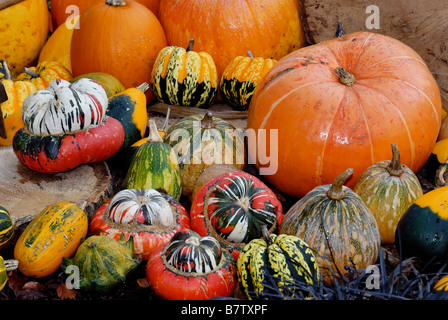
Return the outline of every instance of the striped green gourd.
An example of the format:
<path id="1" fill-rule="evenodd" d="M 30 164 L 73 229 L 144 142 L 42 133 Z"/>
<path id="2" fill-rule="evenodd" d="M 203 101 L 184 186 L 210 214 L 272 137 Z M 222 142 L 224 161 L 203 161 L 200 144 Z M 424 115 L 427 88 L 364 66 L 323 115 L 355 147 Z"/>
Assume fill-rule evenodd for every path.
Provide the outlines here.
<path id="1" fill-rule="evenodd" d="M 392 144 L 392 161 L 386 160 L 377 162 L 365 170 L 358 179 L 353 189 L 362 199 L 374 216 L 378 224 L 382 243 L 387 244 L 394 243 L 396 227 L 401 217 L 405 212 L 417 199 L 423 195 L 423 191 L 420 183 L 417 177 L 411 169 L 400 162 L 400 156 L 397 144 Z"/>
<path id="2" fill-rule="evenodd" d="M 168 193 L 178 201 L 182 193 L 182 183 L 177 156 L 172 147 L 163 141 L 158 132 L 155 122 L 151 119 L 149 122 L 149 134 L 147 142 L 140 146 L 132 159 L 125 178 L 125 189 L 161 189 Z"/>
<path id="3" fill-rule="evenodd" d="M 332 283 L 340 274 L 347 274 L 346 266 L 350 267 L 354 266 L 358 269 L 363 269 L 370 265 L 374 264 L 377 260 L 381 243 L 379 230 L 376 220 L 361 198 L 351 189 L 343 185 L 353 173 L 353 169 L 350 168 L 341 173 L 332 184 L 317 186 L 294 204 L 285 215 L 279 231 L 280 234 L 288 234 L 297 236 L 305 241 L 315 252 L 317 260 L 323 272 L 325 282 Z"/>
<path id="4" fill-rule="evenodd" d="M 294 289 L 301 285 L 312 285 L 318 283 L 320 276 L 320 271 L 313 250 L 302 240 L 295 236 L 283 234 L 278 235 L 268 232 L 267 227 L 262 226 L 263 238 L 252 240 L 244 247 L 239 256 L 237 262 L 238 277 L 241 290 L 246 297 L 250 299 L 259 299 L 268 298 L 273 295 L 286 297 L 293 297 L 296 293 Z"/>
<path id="5" fill-rule="evenodd" d="M 172 125 L 167 131 L 163 139 L 167 143 L 173 148 L 177 155 L 182 179 L 182 194 L 188 197 L 192 194 L 197 181 L 202 172 L 209 167 L 215 164 L 226 164 L 235 166 L 237 169 L 242 170 L 244 166 L 244 141 L 240 131 L 227 121 L 218 117 L 214 117 L 210 111 L 205 114 L 198 114 L 182 118 Z"/>
<path id="6" fill-rule="evenodd" d="M 14 225 L 13 220 L 9 213 L 4 207 L 0 206 L 0 248 L 4 247 L 11 239 L 13 237 L 14 231 Z"/>

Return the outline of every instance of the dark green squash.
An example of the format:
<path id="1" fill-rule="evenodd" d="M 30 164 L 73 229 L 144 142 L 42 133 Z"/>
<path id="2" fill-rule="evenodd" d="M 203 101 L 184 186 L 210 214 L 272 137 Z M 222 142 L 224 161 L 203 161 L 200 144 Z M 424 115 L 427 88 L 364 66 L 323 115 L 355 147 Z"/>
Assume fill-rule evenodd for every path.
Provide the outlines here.
<path id="1" fill-rule="evenodd" d="M 14 231 L 14 225 L 13 220 L 9 213 L 4 207 L 0 206 L 0 248 L 4 247 L 11 239 L 13 237 Z"/>
<path id="2" fill-rule="evenodd" d="M 397 251 L 403 259 L 413 257 L 417 257 L 426 262 L 431 262 L 432 264 L 445 263 L 448 259 L 448 186 L 444 186 L 433 190 L 426 193 L 415 201 L 403 215 L 398 223 L 395 235 L 395 244 Z"/>
<path id="3" fill-rule="evenodd" d="M 100 294 L 106 294 L 111 292 L 119 286 L 125 283 L 126 278 L 129 273 L 137 268 L 139 264 L 138 260 L 133 259 L 134 251 L 133 237 L 131 235 L 126 242 L 124 235 L 118 241 L 106 236 L 100 235 L 98 236 L 92 236 L 85 240 L 78 248 L 74 257 L 71 259 L 64 258 L 64 264 L 61 264 L 61 269 L 68 275 L 72 274 L 71 268 L 67 269 L 68 266 L 74 265 L 79 268 L 79 281 L 80 289 L 90 292 L 94 292 Z"/>
<path id="4" fill-rule="evenodd" d="M 179 200 L 182 193 L 182 182 L 177 158 L 176 154 L 169 144 L 164 143 L 158 132 L 155 122 L 151 119 L 149 122 L 149 134 L 147 142 L 141 145 L 134 155 L 128 168 L 125 180 L 125 188 L 130 189 L 162 189 L 177 200 Z"/>

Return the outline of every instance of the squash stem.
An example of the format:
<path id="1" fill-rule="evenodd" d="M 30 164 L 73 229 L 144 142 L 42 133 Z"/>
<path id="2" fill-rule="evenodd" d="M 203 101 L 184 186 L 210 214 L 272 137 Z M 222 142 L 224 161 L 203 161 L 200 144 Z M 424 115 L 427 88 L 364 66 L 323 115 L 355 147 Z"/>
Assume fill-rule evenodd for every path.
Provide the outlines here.
<path id="1" fill-rule="evenodd" d="M 4 260 L 4 264 L 7 272 L 15 270 L 18 268 L 19 261 L 14 259 L 7 259 L 9 260 Z"/>
<path id="2" fill-rule="evenodd" d="M 146 93 L 146 92 L 149 88 L 149 84 L 145 82 L 144 82 L 137 87 L 136 88 L 140 90 L 144 93 Z"/>
<path id="3" fill-rule="evenodd" d="M 4 79 L 7 80 L 12 80 L 11 77 L 10 71 L 7 65 L 7 64 L 6 60 L 2 59 L 4 60 L 1 60 L 2 67 L 4 72 Z"/>
<path id="4" fill-rule="evenodd" d="M 213 116 L 212 112 L 208 111 L 204 116 L 202 120 L 201 121 L 201 127 L 204 129 L 210 129 L 216 126 L 215 122 L 213 120 Z"/>
<path id="5" fill-rule="evenodd" d="M 400 160 L 400 155 L 397 144 L 392 144 L 392 159 L 388 166 L 386 168 L 390 175 L 399 177 L 403 172 L 403 171 Z"/>
<path id="6" fill-rule="evenodd" d="M 157 128 L 157 126 L 154 120 L 153 119 L 149 119 L 148 122 L 149 130 L 149 134 L 147 139 L 147 143 L 156 142 L 163 142 L 162 138 L 161 138 Z"/>
<path id="7" fill-rule="evenodd" d="M 336 178 L 331 186 L 326 193 L 329 198 L 333 200 L 341 200 L 345 198 L 346 192 L 344 192 L 343 187 L 343 186 L 348 179 L 353 173 L 353 168 L 348 168 L 350 169 L 347 169 L 337 177 Z"/>
<path id="8" fill-rule="evenodd" d="M 38 78 L 40 75 L 36 72 L 26 67 L 23 70 L 23 72 L 27 74 L 33 78 Z"/>
<path id="9" fill-rule="evenodd" d="M 356 80 L 354 75 L 350 73 L 343 68 L 342 67 L 338 67 L 336 70 L 336 72 L 339 78 L 339 82 L 349 87 L 353 85 Z"/>
<path id="10" fill-rule="evenodd" d="M 121 6 L 125 6 L 126 4 L 125 0 L 106 0 L 106 2 L 104 2 L 108 5 L 115 7 Z"/>
<path id="11" fill-rule="evenodd" d="M 193 49 L 195 39 L 193 38 L 189 40 L 189 43 L 186 50 L 188 53 L 188 51 L 192 51 Z"/>
<path id="12" fill-rule="evenodd" d="M 251 51 L 249 50 L 247 50 L 247 54 L 249 58 L 254 59 L 254 57 Z"/>
<path id="13" fill-rule="evenodd" d="M 272 245 L 272 240 L 270 236 L 270 234 L 266 225 L 264 223 L 261 227 L 261 229 L 264 241 L 266 242 L 268 247 Z"/>

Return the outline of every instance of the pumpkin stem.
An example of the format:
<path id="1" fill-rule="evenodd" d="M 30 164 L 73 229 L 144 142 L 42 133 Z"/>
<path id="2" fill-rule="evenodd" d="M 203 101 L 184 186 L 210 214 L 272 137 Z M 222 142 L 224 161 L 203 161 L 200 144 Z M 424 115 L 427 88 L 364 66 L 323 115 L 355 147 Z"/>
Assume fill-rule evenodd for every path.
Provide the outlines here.
<path id="1" fill-rule="evenodd" d="M 266 225 L 264 223 L 261 227 L 261 229 L 264 241 L 266 242 L 268 247 L 272 245 L 272 239 L 271 239 L 269 231 Z"/>
<path id="2" fill-rule="evenodd" d="M 188 53 L 188 51 L 192 51 L 193 49 L 195 39 L 193 38 L 189 40 L 189 43 L 186 50 Z"/>
<path id="3" fill-rule="evenodd" d="M 116 7 L 117 6 L 125 6 L 126 4 L 125 0 L 106 0 L 105 4 L 106 3 L 108 5 Z"/>
<path id="4" fill-rule="evenodd" d="M 16 4 L 21 2 L 25 0 L 2 0 L 4 1 L 0 1 L 0 11 L 9 7 Z"/>
<path id="5" fill-rule="evenodd" d="M 350 73 L 343 68 L 342 67 L 338 67 L 336 70 L 336 74 L 338 75 L 340 83 L 341 83 L 349 87 L 354 84 L 355 80 L 356 80 L 354 75 Z"/>
<path id="6" fill-rule="evenodd" d="M 148 121 L 149 133 L 147 140 L 147 143 L 156 142 L 163 142 L 162 138 L 161 138 L 156 124 L 154 120 L 153 119 L 149 119 Z"/>
<path id="7" fill-rule="evenodd" d="M 333 200 L 340 200 L 344 198 L 346 194 L 343 189 L 343 186 L 348 179 L 353 173 L 353 168 L 348 168 L 350 169 L 347 169 L 337 177 L 336 178 L 331 186 L 326 193 L 329 198 Z"/>
<path id="8" fill-rule="evenodd" d="M 254 59 L 254 57 L 251 51 L 249 50 L 247 50 L 247 56 L 248 54 L 249 58 Z"/>
<path id="9" fill-rule="evenodd" d="M 215 127 L 216 125 L 214 121 L 213 120 L 213 116 L 212 112 L 208 111 L 204 116 L 202 120 L 201 121 L 201 127 L 205 129 L 210 129 Z"/>
<path id="10" fill-rule="evenodd" d="M 4 260 L 4 264 L 7 272 L 15 270 L 18 268 L 19 261 L 14 259 L 7 259 L 9 260 Z"/>
<path id="11" fill-rule="evenodd" d="M 169 122 L 170 111 L 171 109 L 169 106 L 167 109 L 166 117 L 163 125 L 161 130 L 165 132 L 167 131 Z"/>
<path id="12" fill-rule="evenodd" d="M 137 87 L 136 88 L 140 90 L 144 93 L 146 93 L 146 92 L 149 88 L 149 84 L 145 82 L 144 82 Z"/>
<path id="13" fill-rule="evenodd" d="M 392 144 L 392 159 L 388 166 L 386 168 L 390 175 L 395 176 L 400 176 L 403 172 L 401 165 L 400 159 L 400 155 L 397 144 Z"/>
<path id="14" fill-rule="evenodd" d="M 338 38 L 343 36 L 344 35 L 343 24 L 340 22 L 337 23 L 337 28 L 335 34 L 335 38 Z"/>
<path id="15" fill-rule="evenodd" d="M 4 74 L 3 78 L 6 80 L 12 80 L 11 77 L 10 71 L 7 65 L 7 64 L 6 60 L 2 59 L 4 60 L 1 60 L 1 62 Z M 0 78 L 2 78 L 1 76 Z"/>
<path id="16" fill-rule="evenodd" d="M 40 75 L 36 72 L 26 67 L 23 70 L 23 72 L 31 76 L 31 78 L 38 78 Z"/>
<path id="17" fill-rule="evenodd" d="M 34 219 L 35 215 L 29 215 L 22 217 L 18 217 L 12 216 L 12 220 L 14 228 L 17 228 L 24 224 L 28 223 L 29 222 Z"/>

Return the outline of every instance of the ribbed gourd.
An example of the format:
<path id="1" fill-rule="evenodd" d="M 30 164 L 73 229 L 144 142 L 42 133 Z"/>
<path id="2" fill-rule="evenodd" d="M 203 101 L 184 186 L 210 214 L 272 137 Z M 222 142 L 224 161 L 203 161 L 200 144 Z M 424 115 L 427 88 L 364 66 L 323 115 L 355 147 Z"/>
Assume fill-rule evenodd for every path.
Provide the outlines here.
<path id="1" fill-rule="evenodd" d="M 277 235 L 273 233 L 269 233 L 266 227 L 262 227 L 263 237 L 259 239 L 255 239 L 251 241 L 244 247 L 239 256 L 237 261 L 239 285 L 244 295 L 249 299 L 268 299 L 275 296 L 285 298 L 295 297 L 298 293 L 299 287 L 317 285 L 320 278 L 320 269 L 312 249 L 302 240 L 295 236 L 283 234 Z"/>
<path id="2" fill-rule="evenodd" d="M 177 232 L 168 244 L 157 249 L 150 255 L 147 265 L 147 278 L 155 292 L 166 300 L 201 300 L 222 297 L 227 297 L 231 295 L 237 284 L 236 269 L 236 262 L 230 253 L 221 247 L 219 243 L 215 238 L 207 236 L 203 237 L 199 236 L 196 232 L 188 229 L 184 229 Z"/>
<path id="3" fill-rule="evenodd" d="M 417 177 L 409 167 L 401 163 L 398 145 L 392 144 L 392 160 L 385 160 L 377 162 L 365 170 L 357 181 L 353 189 L 362 199 L 374 216 L 378 224 L 382 243 L 387 244 L 393 243 L 395 238 L 395 231 L 399 220 L 404 213 L 415 200 L 423 195 L 423 191 L 420 183 Z"/>
<path id="4" fill-rule="evenodd" d="M 238 56 L 231 61 L 226 67 L 221 77 L 219 87 L 221 96 L 228 105 L 237 110 L 248 110 L 251 99 L 258 84 L 264 76 L 275 64 L 277 60 L 266 58 L 253 56 L 250 50 L 247 50 L 248 57 Z"/>
<path id="5" fill-rule="evenodd" d="M 66 274 L 71 275 L 73 269 L 68 267 L 72 265 L 77 266 L 79 270 L 79 285 L 81 290 L 102 294 L 106 294 L 110 293 L 119 286 L 124 284 L 129 273 L 138 268 L 139 262 L 133 258 L 134 245 L 132 236 L 127 241 L 123 235 L 118 241 L 106 236 L 100 235 L 98 236 L 91 236 L 81 243 L 75 255 L 72 259 L 64 259 L 64 263 L 61 267 Z"/>
<path id="6" fill-rule="evenodd" d="M 191 39 L 187 49 L 175 46 L 168 46 L 160 51 L 155 62 L 152 70 L 150 83 L 155 97 L 161 102 L 172 105 L 205 108 L 210 106 L 215 100 L 217 96 L 219 83 L 218 75 L 215 64 L 211 55 L 203 51 L 197 52 L 193 51 L 194 39 Z"/>
<path id="7" fill-rule="evenodd" d="M 182 118 L 172 125 L 167 131 L 163 139 L 167 143 L 173 148 L 177 155 L 182 181 L 182 195 L 189 197 L 193 191 L 197 180 L 201 173 L 207 168 L 215 164 L 229 164 L 234 166 L 238 169 L 242 169 L 245 163 L 244 152 L 244 141 L 242 136 L 242 132 L 226 120 L 213 116 L 212 112 L 208 112 L 204 115 L 198 114 Z"/>
<path id="8" fill-rule="evenodd" d="M 176 153 L 171 146 L 163 141 L 159 134 L 154 120 L 149 119 L 149 135 L 146 143 L 141 145 L 133 156 L 125 178 L 125 188 L 130 189 L 162 189 L 179 201 L 182 192 L 182 185 L 181 174 Z"/>
<path id="9" fill-rule="evenodd" d="M 315 252 L 318 263 L 323 272 L 324 282 L 333 283 L 340 273 L 345 274 L 349 273 L 345 266 L 363 269 L 375 263 L 378 257 L 381 241 L 378 225 L 373 215 L 358 195 L 344 184 L 354 171 L 350 168 L 339 175 L 332 184 L 323 185 L 316 187 L 295 203 L 285 215 L 279 231 L 280 234 L 288 234 L 297 236 L 306 242 Z"/>
<path id="10" fill-rule="evenodd" d="M 13 220 L 7 209 L 1 206 L 0 207 L 0 249 L 10 242 L 14 234 L 14 225 Z"/>

